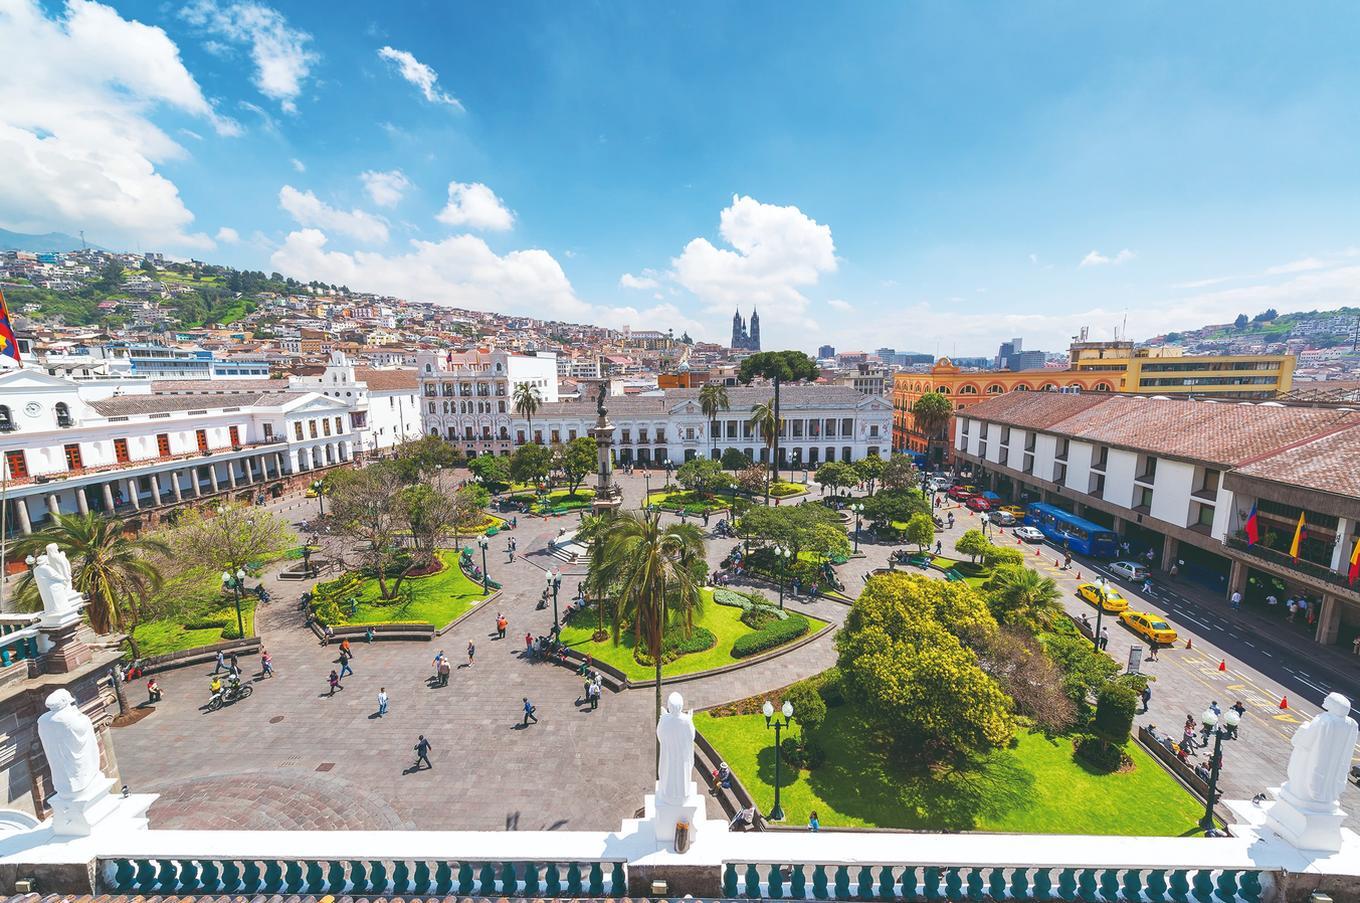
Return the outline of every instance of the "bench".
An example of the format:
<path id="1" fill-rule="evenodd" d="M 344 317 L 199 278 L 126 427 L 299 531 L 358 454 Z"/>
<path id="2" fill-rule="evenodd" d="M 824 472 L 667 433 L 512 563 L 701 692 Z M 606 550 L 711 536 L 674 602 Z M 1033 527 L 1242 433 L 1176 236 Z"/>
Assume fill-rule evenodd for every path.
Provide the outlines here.
<path id="1" fill-rule="evenodd" d="M 262 644 L 258 636 L 243 640 L 231 641 L 169 653 L 140 660 L 142 675 L 149 675 L 194 665 L 215 663 L 217 652 L 221 651 L 228 659 L 233 653 L 239 656 L 258 654 Z"/>
<path id="2" fill-rule="evenodd" d="M 964 580 L 964 576 L 955 569 L 952 568 L 944 573 L 945 582 L 954 582 Z"/>
<path id="3" fill-rule="evenodd" d="M 1207 799 L 1209 790 L 1207 782 L 1197 775 L 1192 767 L 1180 761 L 1176 754 L 1156 739 L 1146 725 L 1140 725 L 1138 732 L 1138 741 L 1164 764 L 1171 772 L 1202 799 Z"/>
<path id="4" fill-rule="evenodd" d="M 331 641 L 338 644 L 342 640 L 348 638 L 352 644 L 357 640 L 366 642 L 367 632 L 371 626 L 374 634 L 374 640 L 409 640 L 432 641 L 436 635 L 433 625 L 421 624 L 374 624 L 372 625 L 345 625 L 334 627 Z M 324 626 L 314 620 L 310 628 L 319 641 L 323 641 L 325 637 Z"/>

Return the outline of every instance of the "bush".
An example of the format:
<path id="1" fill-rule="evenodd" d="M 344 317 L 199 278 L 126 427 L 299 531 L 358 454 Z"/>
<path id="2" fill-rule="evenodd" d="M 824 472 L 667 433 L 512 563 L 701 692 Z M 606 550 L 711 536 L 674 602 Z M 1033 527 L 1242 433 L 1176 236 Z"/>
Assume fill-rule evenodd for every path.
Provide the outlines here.
<path id="1" fill-rule="evenodd" d="M 817 738 L 803 733 L 800 737 L 789 736 L 781 742 L 781 752 L 784 764 L 795 769 L 815 769 L 825 762 L 826 755 L 824 747 Z"/>
<path id="2" fill-rule="evenodd" d="M 778 481 L 771 484 L 769 492 L 772 497 L 781 498 L 792 496 L 802 493 L 806 487 L 801 484 L 782 481 Z"/>
<path id="3" fill-rule="evenodd" d="M 679 630 L 667 631 L 663 639 L 662 662 L 664 664 L 674 661 L 684 655 L 704 651 L 714 647 L 717 641 L 716 636 L 706 628 L 694 626 L 687 637 Z M 634 651 L 634 659 L 640 664 L 646 666 L 654 664 L 646 649 L 639 646 Z"/>
<path id="4" fill-rule="evenodd" d="M 774 612 L 767 608 L 759 606 L 752 606 L 743 612 L 740 618 L 742 623 L 754 630 L 761 630 L 770 623 L 780 619 Z"/>
<path id="5" fill-rule="evenodd" d="M 811 680 L 815 681 L 820 695 L 827 706 L 832 707 L 843 705 L 846 701 L 846 694 L 843 674 L 838 666 L 833 666 Z"/>
<path id="6" fill-rule="evenodd" d="M 1092 735 L 1083 735 L 1078 737 L 1074 745 L 1075 756 L 1099 771 L 1107 773 L 1117 771 L 1132 761 L 1119 746 L 1109 742 L 1100 736 Z"/>
<path id="7" fill-rule="evenodd" d="M 751 466 L 752 462 L 750 457 L 738 449 L 729 447 L 722 453 L 721 460 L 721 465 L 724 470 L 739 471 Z"/>
<path id="8" fill-rule="evenodd" d="M 802 681 L 792 686 L 785 692 L 783 700 L 791 703 L 794 708 L 794 716 L 805 732 L 815 733 L 824 721 L 827 713 L 827 706 L 821 695 L 810 681 Z"/>
<path id="9" fill-rule="evenodd" d="M 763 629 L 741 636 L 734 642 L 731 653 L 734 658 L 748 657 L 784 644 L 804 635 L 810 629 L 810 622 L 799 613 L 787 613 L 786 619 L 773 621 Z"/>
<path id="10" fill-rule="evenodd" d="M 1137 697 L 1133 691 L 1115 682 L 1110 682 L 1103 685 L 1098 692 L 1096 709 L 1093 725 L 1095 732 L 1113 744 L 1121 746 L 1128 740 L 1137 710 Z"/>

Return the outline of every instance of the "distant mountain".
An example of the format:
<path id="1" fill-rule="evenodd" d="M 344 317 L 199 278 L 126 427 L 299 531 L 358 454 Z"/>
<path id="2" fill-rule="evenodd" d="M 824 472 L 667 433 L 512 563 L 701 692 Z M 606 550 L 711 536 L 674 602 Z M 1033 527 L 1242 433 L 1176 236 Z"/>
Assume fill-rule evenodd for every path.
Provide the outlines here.
<path id="1" fill-rule="evenodd" d="M 39 253 L 78 250 L 82 247 L 81 239 L 62 233 L 55 232 L 39 235 L 21 233 L 0 229 L 0 250 L 19 250 Z M 94 245 L 88 245 L 92 248 L 103 250 Z"/>

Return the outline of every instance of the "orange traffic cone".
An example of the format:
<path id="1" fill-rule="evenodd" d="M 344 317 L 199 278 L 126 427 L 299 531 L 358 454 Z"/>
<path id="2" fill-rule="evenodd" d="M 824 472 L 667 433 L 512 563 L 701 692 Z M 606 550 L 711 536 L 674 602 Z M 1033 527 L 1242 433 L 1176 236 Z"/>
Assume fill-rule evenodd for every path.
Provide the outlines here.
<path id="1" fill-rule="evenodd" d="M 1082 575 L 1080 570 L 1078 570 L 1076 574 L 1076 578 L 1079 582 L 1082 578 Z"/>
<path id="2" fill-rule="evenodd" d="M 1185 648 L 1188 650 L 1193 648 L 1193 638 L 1187 638 L 1186 644 Z"/>
<path id="3" fill-rule="evenodd" d="M 1289 708 L 1287 696 L 1281 698 L 1278 708 L 1281 710 L 1285 710 Z"/>
<path id="4" fill-rule="evenodd" d="M 1021 545 L 1023 544 L 1021 539 L 1017 538 L 1016 541 L 1017 545 Z"/>
<path id="5" fill-rule="evenodd" d="M 1222 671 L 1226 671 L 1226 660 L 1221 660 L 1217 670 Z"/>
<path id="6" fill-rule="evenodd" d="M 1040 549 L 1036 547 L 1035 551 L 1034 552 L 1035 557 L 1040 557 L 1041 551 L 1040 553 Z"/>

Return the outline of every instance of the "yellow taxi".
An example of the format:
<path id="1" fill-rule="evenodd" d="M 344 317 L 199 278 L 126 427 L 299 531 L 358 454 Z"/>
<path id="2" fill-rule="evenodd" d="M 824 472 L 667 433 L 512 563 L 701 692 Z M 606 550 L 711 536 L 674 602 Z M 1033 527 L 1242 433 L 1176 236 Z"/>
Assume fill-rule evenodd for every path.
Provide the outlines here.
<path id="1" fill-rule="evenodd" d="M 1000 510 L 1004 511 L 1010 514 L 1015 518 L 1016 522 L 1022 521 L 1026 515 L 1026 510 L 1024 506 L 1017 505 L 1003 506 Z"/>
<path id="2" fill-rule="evenodd" d="M 1107 584 L 1104 588 L 1104 602 L 1101 606 L 1105 612 L 1114 613 L 1126 611 L 1129 606 L 1128 600 L 1115 588 Z M 1093 583 L 1082 583 L 1077 588 L 1077 595 L 1092 605 L 1100 605 L 1101 593 L 1101 588 Z"/>
<path id="3" fill-rule="evenodd" d="M 1156 645 L 1171 645 L 1177 640 L 1177 633 L 1162 617 L 1150 612 L 1124 611 L 1120 616 L 1120 620 L 1133 631 Z"/>

